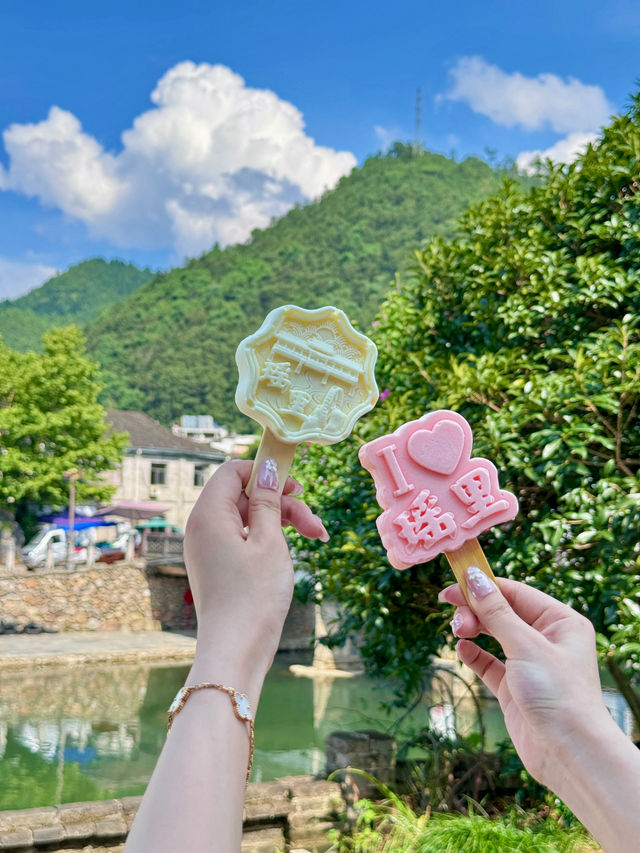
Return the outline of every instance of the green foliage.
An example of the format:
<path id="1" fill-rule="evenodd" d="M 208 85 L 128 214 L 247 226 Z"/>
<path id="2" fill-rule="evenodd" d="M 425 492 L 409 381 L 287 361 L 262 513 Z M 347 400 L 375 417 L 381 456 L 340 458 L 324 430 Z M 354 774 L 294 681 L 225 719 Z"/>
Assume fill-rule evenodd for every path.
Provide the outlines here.
<path id="1" fill-rule="evenodd" d="M 11 350 L 0 341 L 0 507 L 21 514 L 31 502 L 59 507 L 68 505 L 69 486 L 64 474 L 76 468 L 81 473 L 77 486 L 77 500 L 108 499 L 113 490 L 102 481 L 101 474 L 121 460 L 126 436 L 119 434 L 105 435 L 104 408 L 96 401 L 101 388 L 97 365 L 86 357 L 84 337 L 75 326 L 44 334 L 44 354 L 32 352 L 21 353 Z"/>
<path id="2" fill-rule="evenodd" d="M 212 251 L 180 268 L 158 276 L 107 312 L 89 327 L 90 351 L 102 364 L 106 385 L 105 402 L 118 408 L 138 408 L 166 423 L 185 413 L 211 412 L 225 426 L 246 429 L 248 422 L 237 410 L 234 401 L 237 373 L 234 356 L 238 342 L 257 329 L 270 309 L 290 302 L 311 308 L 333 303 L 342 308 L 357 326 L 368 327 L 397 268 L 404 267 L 412 249 L 433 234 L 452 235 L 455 221 L 470 201 L 485 197 L 499 185 L 500 174 L 474 157 L 459 163 L 436 154 L 413 155 L 411 147 L 398 146 L 387 156 L 372 157 L 317 202 L 294 209 L 267 229 L 254 231 L 249 243 Z"/>
<path id="3" fill-rule="evenodd" d="M 137 268 L 117 260 L 92 259 L 73 266 L 63 273 L 54 277 L 38 288 L 15 300 L 0 302 L 0 334 L 8 346 L 18 350 L 39 349 L 43 334 L 55 327 L 86 323 L 95 318 L 99 312 L 128 295 L 150 277 L 150 270 Z"/>
<path id="4" fill-rule="evenodd" d="M 357 814 L 354 833 L 350 834 L 333 834 L 334 846 L 330 849 L 346 853 L 516 853 L 585 853 L 589 850 L 599 850 L 598 845 L 579 827 L 569 827 L 551 817 L 542 819 L 536 815 L 514 812 L 501 818 L 493 819 L 472 812 L 468 815 L 429 812 L 417 813 L 405 802 L 384 786 L 380 786 L 387 799 L 380 804 L 363 799 L 356 804 Z"/>
<path id="5" fill-rule="evenodd" d="M 509 180 L 497 194 L 471 208 L 461 219 L 458 236 L 450 241 L 437 237 L 415 255 L 412 271 L 398 279 L 381 310 L 375 336 L 379 348 L 378 381 L 389 397 L 359 424 L 352 439 L 332 448 L 309 448 L 296 469 L 332 536 L 329 546 L 304 545 L 309 567 L 324 593 L 337 599 L 342 609 L 341 625 L 335 627 L 335 638 L 363 631 L 363 655 L 371 674 L 399 679 L 402 697 L 419 691 L 429 655 L 452 641 L 444 613 L 436 601 L 436 591 L 452 579 L 441 559 L 401 572 L 390 569 L 373 523 L 379 513 L 372 482 L 357 460 L 358 445 L 437 408 L 455 409 L 469 420 L 475 436 L 474 452 L 495 461 L 503 484 L 517 494 L 522 510 L 515 521 L 483 535 L 483 545 L 497 573 L 532 583 L 572 605 L 595 622 L 606 654 L 618 655 L 628 678 L 640 662 L 637 639 L 640 622 L 638 599 L 640 500 L 640 432 L 637 423 L 640 384 L 640 108 L 637 99 L 629 113 L 618 118 L 576 164 L 549 167 L 544 180 L 525 195 Z"/>

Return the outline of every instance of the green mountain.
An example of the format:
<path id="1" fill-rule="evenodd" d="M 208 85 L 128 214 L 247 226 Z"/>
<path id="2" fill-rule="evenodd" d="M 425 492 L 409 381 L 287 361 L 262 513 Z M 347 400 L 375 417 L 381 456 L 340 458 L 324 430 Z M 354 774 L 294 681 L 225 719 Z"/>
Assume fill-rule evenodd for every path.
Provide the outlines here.
<path id="1" fill-rule="evenodd" d="M 8 346 L 19 350 L 40 349 L 42 334 L 55 327 L 72 324 L 83 325 L 96 317 L 99 312 L 127 296 L 151 276 L 151 271 L 115 260 L 92 259 L 70 267 L 67 271 L 50 279 L 41 286 L 14 300 L 0 302 L 0 335 Z"/>
<path id="2" fill-rule="evenodd" d="M 256 330 L 269 310 L 287 302 L 310 308 L 333 304 L 343 309 L 358 328 L 367 329 L 396 271 L 409 264 L 412 251 L 433 234 L 453 235 L 457 219 L 470 203 L 491 194 L 499 185 L 503 174 L 475 157 L 460 162 L 432 153 L 415 154 L 410 147 L 397 144 L 389 154 L 370 158 L 318 201 L 293 210 L 264 230 L 254 231 L 248 243 L 214 250 L 180 268 L 155 276 L 132 295 L 108 309 L 87 329 L 90 353 L 100 361 L 106 386 L 105 404 L 115 407 L 141 410 L 167 424 L 184 413 L 209 413 L 226 426 L 246 429 L 247 421 L 235 408 L 234 397 L 237 375 L 234 356 L 238 341 Z"/>

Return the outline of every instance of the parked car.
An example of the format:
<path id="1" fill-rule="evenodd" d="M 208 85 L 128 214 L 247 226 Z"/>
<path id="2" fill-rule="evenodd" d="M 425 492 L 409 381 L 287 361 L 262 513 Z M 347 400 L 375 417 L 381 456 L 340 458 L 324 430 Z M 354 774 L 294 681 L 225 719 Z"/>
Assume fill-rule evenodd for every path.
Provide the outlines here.
<path id="1" fill-rule="evenodd" d="M 33 538 L 21 548 L 21 559 L 27 568 L 32 569 L 46 565 L 47 553 L 50 547 L 52 551 L 54 564 L 66 561 L 67 557 L 67 530 L 51 525 L 47 525 L 39 530 Z M 72 557 L 72 562 L 85 562 L 87 555 L 86 547 L 79 543 L 76 536 Z"/>

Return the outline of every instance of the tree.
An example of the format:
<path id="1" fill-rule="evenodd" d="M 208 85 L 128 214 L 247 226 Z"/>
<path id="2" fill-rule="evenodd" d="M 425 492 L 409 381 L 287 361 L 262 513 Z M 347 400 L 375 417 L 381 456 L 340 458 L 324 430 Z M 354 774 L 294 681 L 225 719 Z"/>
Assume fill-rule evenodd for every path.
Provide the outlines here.
<path id="1" fill-rule="evenodd" d="M 508 180 L 498 194 L 468 209 L 453 240 L 436 238 L 416 253 L 412 273 L 397 281 L 379 315 L 375 336 L 379 348 L 378 381 L 389 397 L 359 424 L 352 439 L 334 448 L 309 448 L 296 469 L 333 536 L 329 546 L 304 546 L 319 589 L 338 600 L 343 615 L 335 637 L 362 630 L 364 659 L 373 675 L 398 678 L 403 700 L 420 689 L 428 656 L 452 640 L 435 592 L 453 579 L 442 558 L 400 573 L 389 567 L 373 522 L 379 513 L 371 480 L 356 460 L 359 445 L 433 409 L 456 409 L 470 421 L 475 436 L 474 453 L 492 458 L 501 473 L 501 483 L 518 495 L 522 511 L 513 523 L 483 535 L 482 542 L 496 573 L 531 582 L 588 615 L 599 633 L 601 653 L 639 716 L 638 697 L 629 686 L 640 663 L 638 582 L 640 570 L 640 430 L 637 423 L 640 380 L 640 95 L 628 113 L 618 118 L 574 165 L 547 165 L 540 185 L 526 192 Z"/>
<path id="2" fill-rule="evenodd" d="M 43 335 L 44 353 L 19 353 L 8 348 L 0 341 L 0 508 L 11 510 L 19 520 L 27 518 L 30 505 L 47 504 L 55 508 L 68 505 L 69 485 L 64 475 L 72 469 L 80 472 L 76 493 L 79 500 L 107 500 L 113 491 L 101 478 L 101 473 L 115 466 L 121 458 L 126 438 L 121 434 L 108 434 L 102 406 L 96 402 L 101 387 L 97 365 L 86 357 L 84 336 L 76 327 L 68 327 Z"/>

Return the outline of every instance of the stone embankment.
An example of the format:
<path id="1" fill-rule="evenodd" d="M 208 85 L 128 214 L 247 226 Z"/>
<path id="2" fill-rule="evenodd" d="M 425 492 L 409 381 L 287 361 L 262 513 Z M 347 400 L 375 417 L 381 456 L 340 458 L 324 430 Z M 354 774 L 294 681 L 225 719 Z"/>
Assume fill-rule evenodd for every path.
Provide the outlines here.
<path id="1" fill-rule="evenodd" d="M 328 849 L 327 835 L 329 830 L 338 826 L 345 805 L 339 784 L 309 777 L 289 777 L 274 782 L 251 783 L 248 788 L 244 810 L 244 829 L 241 853 L 272 853 L 296 849 L 319 853 Z M 0 812 L 0 851 L 11 853 L 65 853 L 72 850 L 88 853 L 122 853 L 127 835 L 141 801 L 140 796 L 105 801 L 67 804 L 56 807 Z"/>
<path id="2" fill-rule="evenodd" d="M 0 565 L 0 616 L 4 621 L 21 624 L 34 623 L 56 632 L 122 632 L 139 634 L 161 630 L 180 631 L 196 629 L 193 606 L 184 599 L 189 585 L 186 577 L 165 574 L 162 566 L 147 566 L 143 564 L 121 562 L 109 565 L 101 564 L 88 568 L 80 566 L 69 572 L 59 567 L 49 571 L 30 572 L 21 566 L 9 574 Z M 284 627 L 280 649 L 289 651 L 310 650 L 314 635 L 314 609 L 312 604 L 299 604 L 294 600 Z"/>

